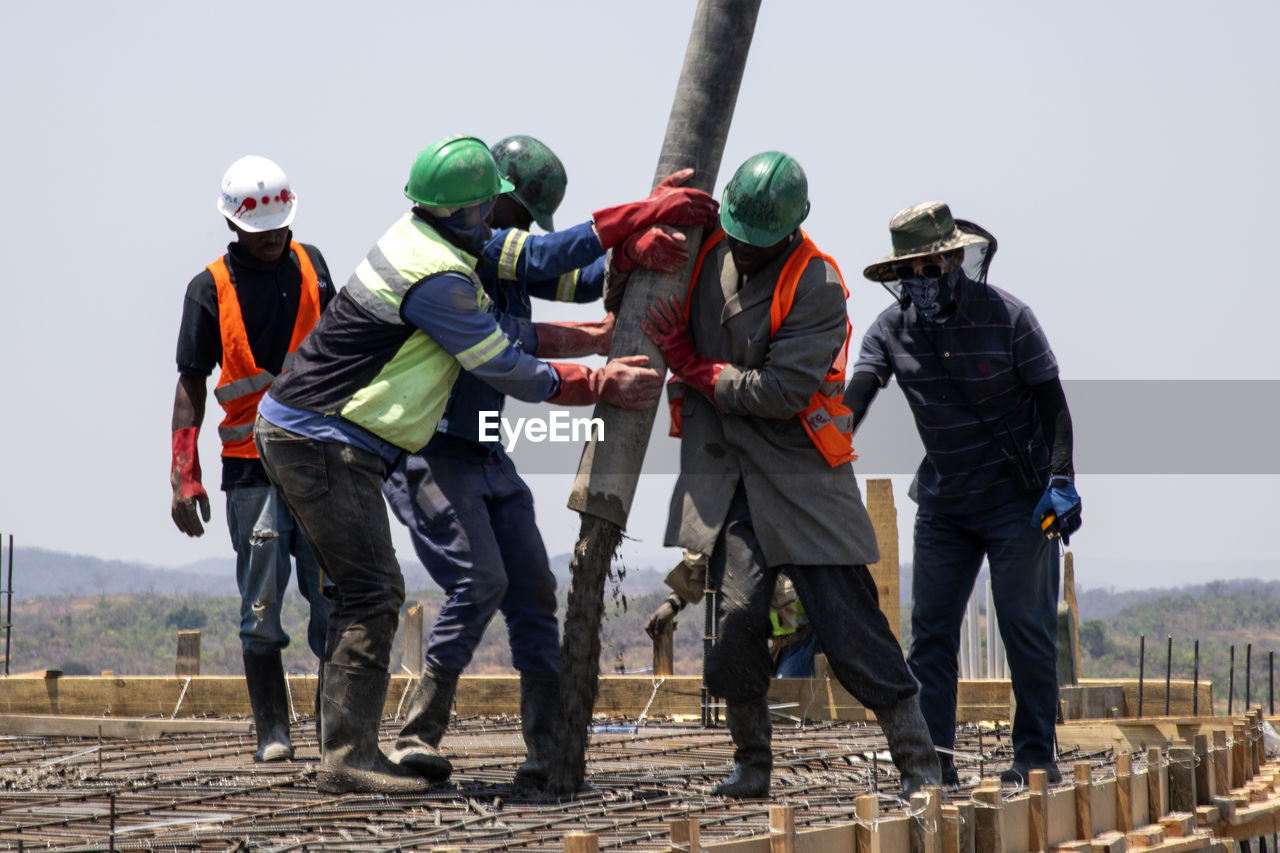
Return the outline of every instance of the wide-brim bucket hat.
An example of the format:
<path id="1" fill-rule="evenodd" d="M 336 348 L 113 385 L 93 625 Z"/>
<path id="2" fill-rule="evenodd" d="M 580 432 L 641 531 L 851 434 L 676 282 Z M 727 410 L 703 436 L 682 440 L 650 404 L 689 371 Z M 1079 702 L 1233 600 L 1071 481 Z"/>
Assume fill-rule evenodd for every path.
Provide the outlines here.
<path id="1" fill-rule="evenodd" d="M 863 273 L 866 278 L 878 282 L 894 281 L 898 278 L 895 268 L 909 259 L 947 252 L 970 245 L 989 242 L 985 237 L 958 228 L 947 204 L 935 201 L 917 204 L 900 210 L 890 219 L 890 231 L 893 253 L 867 266 Z"/>

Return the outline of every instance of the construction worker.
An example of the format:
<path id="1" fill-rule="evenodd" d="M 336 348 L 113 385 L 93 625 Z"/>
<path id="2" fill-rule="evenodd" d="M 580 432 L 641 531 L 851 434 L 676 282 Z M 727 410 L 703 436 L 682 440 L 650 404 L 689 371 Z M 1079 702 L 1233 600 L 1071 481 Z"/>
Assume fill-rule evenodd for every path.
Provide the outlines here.
<path id="1" fill-rule="evenodd" d="M 236 576 L 241 598 L 240 635 L 246 680 L 257 732 L 256 762 L 292 759 L 289 704 L 280 652 L 290 641 L 279 617 L 294 558 L 299 590 L 309 603 L 308 644 L 323 659 L 330 603 L 323 593 L 319 565 L 262 467 L 252 435 L 259 399 L 288 363 L 332 296 L 331 276 L 317 248 L 294 241 L 290 230 L 298 201 L 281 167 L 263 156 L 246 156 L 233 163 L 223 178 L 216 206 L 236 236 L 226 252 L 188 283 L 177 348 L 178 379 L 172 415 L 172 520 L 188 536 L 201 536 L 210 517 L 209 499 L 201 481 L 197 442 L 205 411 L 207 380 L 216 364 L 222 367 L 214 395 L 226 413 L 218 431 L 222 441 L 222 488 L 226 494 L 228 527 L 237 558 Z"/>
<path id="2" fill-rule="evenodd" d="M 720 596 L 720 622 L 704 673 L 710 693 L 726 699 L 726 721 L 735 746 L 735 769 L 712 793 L 736 798 L 767 795 L 772 764 L 770 714 L 766 700 L 771 672 L 769 608 L 778 572 L 787 571 L 836 677 L 859 701 L 874 711 L 885 733 L 906 794 L 939 781 L 939 765 L 916 699 L 917 687 L 877 599 L 876 587 L 865 565 L 878 559 L 876 539 L 855 480 L 848 414 L 840 402 L 849 329 L 844 285 L 836 265 L 798 228 L 810 210 L 805 173 L 792 157 L 772 150 L 749 158 L 733 175 L 723 194 L 719 229 L 705 239 L 685 298 L 671 297 L 651 305 L 642 326 L 659 347 L 678 384 L 673 387 L 673 428 L 681 432 L 681 469 L 672 500 L 665 543 L 709 555 L 708 573 Z"/>
<path id="3" fill-rule="evenodd" d="M 959 641 L 964 610 L 985 555 L 989 565 L 994 604 L 1011 671 L 1016 706 L 1012 734 L 1014 757 L 1001 779 L 1008 784 L 1025 784 L 1031 769 L 1046 769 L 1050 783 L 1061 780 L 1054 754 L 1054 730 L 1058 707 L 1056 667 L 1057 536 L 1065 541 L 1080 525 L 1081 502 L 1074 486 L 1071 420 L 1051 347 L 1031 308 L 985 281 L 998 243 L 993 235 L 973 223 L 954 219 L 947 204 L 928 202 L 899 210 L 889 222 L 893 253 L 866 267 L 864 277 L 883 284 L 896 297 L 866 331 L 845 400 L 857 423 L 888 378 L 895 376 L 910 405 L 926 452 L 908 493 L 918 506 L 914 532 L 912 636 L 908 662 L 921 684 L 921 703 L 935 744 L 944 750 L 944 778 L 949 785 L 959 782 L 949 751 L 954 743 Z"/>
<path id="4" fill-rule="evenodd" d="M 779 573 L 770 604 L 769 615 L 771 630 L 768 642 L 774 678 L 812 678 L 815 674 L 814 657 L 821 649 L 788 575 Z M 647 619 L 644 628 L 652 640 L 666 632 L 676 617 L 688 604 L 702 602 L 705 590 L 707 556 L 685 550 L 682 561 L 667 574 L 665 581 L 672 591 Z"/>
<path id="5" fill-rule="evenodd" d="M 452 136 L 431 144 L 417 156 L 404 189 L 412 207 L 378 240 L 296 354 L 294 367 L 271 388 L 259 407 L 256 437 L 267 472 L 283 495 L 335 589 L 321 689 L 321 761 L 316 784 L 324 793 L 425 791 L 429 779 L 388 759 L 378 748 L 378 727 L 389 678 L 387 668 L 405 586 L 393 548 L 381 483 L 405 455 L 422 449 L 435 433 L 454 380 L 462 368 L 520 399 L 583 406 L 600 399 L 637 408 L 654 404 L 662 379 L 640 359 L 613 360 L 597 371 L 576 364 L 543 362 L 523 352 L 500 328 L 474 271 L 490 232 L 486 222 L 495 197 L 513 188 L 499 173 L 490 151 L 474 136 Z M 607 246 L 661 219 L 670 208 L 690 205 L 688 193 L 669 188 L 627 208 L 597 230 Z"/>
<path id="6" fill-rule="evenodd" d="M 393 758 L 402 765 L 418 767 L 432 779 L 447 778 L 452 768 L 437 748 L 447 727 L 458 676 L 465 669 L 495 612 L 502 611 L 509 637 L 513 664 L 520 674 L 521 723 L 528 756 L 515 775 L 516 788 L 546 791 L 564 727 L 560 693 L 556 583 L 536 521 L 532 494 L 499 441 L 480 438 L 480 414 L 502 411 L 504 391 L 465 369 L 456 380 L 436 434 L 422 451 L 406 456 L 382 486 L 393 512 L 410 529 L 416 553 L 433 579 L 448 594 L 426 645 L 424 670 L 409 700 Z M 546 235 L 529 235 L 533 221 L 549 232 L 568 181 L 563 165 L 549 147 L 529 136 L 511 136 L 492 146 L 491 153 L 512 190 L 496 198 L 490 220 L 496 231 L 482 250 L 477 274 L 510 336 L 539 358 L 608 354 L 613 329 L 612 314 L 603 323 L 532 323 L 530 297 L 583 302 L 601 297 L 606 245 L 596 230 L 609 224 L 607 216 Z M 658 224 L 636 231 L 614 249 L 615 263 L 643 263 L 672 272 L 686 261 L 682 233 Z M 677 206 L 665 215 L 678 222 L 703 224 L 714 219 L 716 208 L 710 196 L 692 189 L 685 194 L 700 203 L 689 213 Z"/>

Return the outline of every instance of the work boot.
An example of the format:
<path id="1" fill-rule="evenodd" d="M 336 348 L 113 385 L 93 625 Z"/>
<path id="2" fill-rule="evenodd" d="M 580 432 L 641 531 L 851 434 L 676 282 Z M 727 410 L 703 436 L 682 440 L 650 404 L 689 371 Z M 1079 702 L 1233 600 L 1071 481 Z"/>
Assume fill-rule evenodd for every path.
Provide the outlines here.
<path id="1" fill-rule="evenodd" d="M 316 686 L 314 701 L 314 726 L 318 749 L 322 750 L 323 741 L 321 723 L 322 693 L 324 674 L 325 662 L 322 658 L 318 663 Z"/>
<path id="2" fill-rule="evenodd" d="M 317 779 L 317 789 L 324 793 L 376 793 L 391 794 L 426 793 L 429 783 L 411 771 L 392 762 L 378 748 L 379 725 L 389 679 L 388 672 L 378 668 L 345 666 L 326 661 L 321 700 L 321 720 L 322 728 L 321 761 Z"/>
<path id="3" fill-rule="evenodd" d="M 521 692 L 520 712 L 522 732 L 527 752 L 526 760 L 515 773 L 514 782 L 515 788 L 539 792 L 549 791 L 555 757 L 561 750 L 566 729 L 566 724 L 560 692 L 560 678 L 558 673 L 541 673 L 521 672 L 520 680 Z"/>
<path id="4" fill-rule="evenodd" d="M 771 720 L 766 696 L 743 702 L 728 701 L 726 707 L 726 722 L 735 746 L 733 771 L 727 779 L 713 788 L 712 795 L 739 798 L 762 798 L 768 796 L 772 763 L 771 740 Z"/>
<path id="5" fill-rule="evenodd" d="M 456 688 L 458 676 L 425 668 L 409 698 L 405 722 L 397 738 L 396 745 L 390 757 L 397 763 L 431 781 L 444 781 L 450 777 L 452 770 L 451 763 L 440 753 L 438 746 L 447 728 Z"/>
<path id="6" fill-rule="evenodd" d="M 959 775 L 952 756 L 939 753 L 938 756 L 940 761 L 942 785 L 945 787 L 959 787 L 960 783 Z"/>
<path id="7" fill-rule="evenodd" d="M 902 785 L 901 797 L 909 802 L 911 795 L 928 786 L 940 786 L 942 782 L 942 772 L 938 755 L 932 742 L 928 728 L 920 709 L 917 696 L 913 695 L 889 707 L 875 710 L 876 717 L 887 739 L 890 753 L 899 773 Z"/>
<path id="8" fill-rule="evenodd" d="M 1061 774 L 1055 762 L 1039 763 L 1031 763 L 1014 761 L 1010 767 L 1001 773 L 1001 781 L 1002 785 L 1021 787 L 1026 788 L 1029 783 L 1029 774 L 1031 770 L 1044 770 L 1047 774 L 1047 782 L 1051 785 L 1060 783 L 1062 779 Z"/>
<path id="9" fill-rule="evenodd" d="M 258 746 L 253 756 L 254 762 L 272 762 L 292 759 L 294 752 L 290 739 L 289 708 L 280 651 L 263 654 L 243 654 L 243 663 L 250 702 L 253 713 Z"/>

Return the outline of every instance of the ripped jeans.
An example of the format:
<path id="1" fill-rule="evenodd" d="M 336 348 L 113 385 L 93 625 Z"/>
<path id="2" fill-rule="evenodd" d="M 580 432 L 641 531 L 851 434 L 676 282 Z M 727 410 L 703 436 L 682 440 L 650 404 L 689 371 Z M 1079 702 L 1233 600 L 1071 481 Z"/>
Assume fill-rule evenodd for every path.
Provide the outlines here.
<path id="1" fill-rule="evenodd" d="M 315 557 L 285 504 L 271 485 L 234 487 L 226 491 L 228 529 L 237 555 L 237 582 L 241 597 L 240 639 L 243 654 L 267 654 L 285 648 L 291 641 L 280 620 L 282 601 L 289 584 L 292 556 L 296 562 L 299 592 L 309 603 L 308 644 L 317 657 L 323 659 L 331 604 L 321 590 L 321 572 Z"/>

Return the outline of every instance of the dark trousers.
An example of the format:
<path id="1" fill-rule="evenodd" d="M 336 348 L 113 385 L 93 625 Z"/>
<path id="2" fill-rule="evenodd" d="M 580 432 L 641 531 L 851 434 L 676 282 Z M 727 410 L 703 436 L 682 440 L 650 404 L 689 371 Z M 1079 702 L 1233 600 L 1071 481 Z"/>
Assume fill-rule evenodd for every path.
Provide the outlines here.
<path id="1" fill-rule="evenodd" d="M 265 469 L 287 504 L 334 590 L 327 643 L 328 660 L 337 665 L 387 670 L 399 613 L 405 598 L 403 578 L 391 539 L 387 509 L 381 493 L 382 460 L 376 455 L 344 443 L 320 441 L 282 429 L 259 417 L 256 426 L 256 441 Z"/>
<path id="2" fill-rule="evenodd" d="M 718 638 L 707 659 L 706 680 L 711 693 L 732 702 L 742 702 L 766 696 L 773 667 L 767 644 L 771 629 L 769 607 L 779 571 L 786 569 L 836 678 L 860 703 L 873 710 L 891 706 L 915 694 L 918 689 L 886 618 L 879 608 L 876 588 L 865 565 L 767 566 L 753 527 L 745 490 L 738 486 L 708 565 L 711 585 L 720 591 Z"/>
<path id="3" fill-rule="evenodd" d="M 395 515 L 409 528 L 416 553 L 431 577 L 447 594 L 424 653 L 427 664 L 438 672 L 458 674 L 468 665 L 494 613 L 502 611 L 507 628 L 514 667 L 521 672 L 554 673 L 559 672 L 559 631 L 556 616 L 556 583 L 536 521 L 532 495 L 505 452 L 441 433 L 422 452 L 407 456 L 385 481 L 382 489 Z"/>
<path id="4" fill-rule="evenodd" d="M 935 744 L 950 749 L 954 744 L 960 632 L 965 609 L 985 555 L 990 568 L 994 606 L 1009 665 L 1016 704 L 1012 734 L 1015 761 L 1034 765 L 1054 761 L 1054 736 L 1058 699 L 1056 638 L 1059 585 L 1057 546 L 1030 523 L 1036 497 L 963 516 L 918 510 L 914 538 L 912 635 L 909 662 L 921 685 L 921 706 Z"/>

